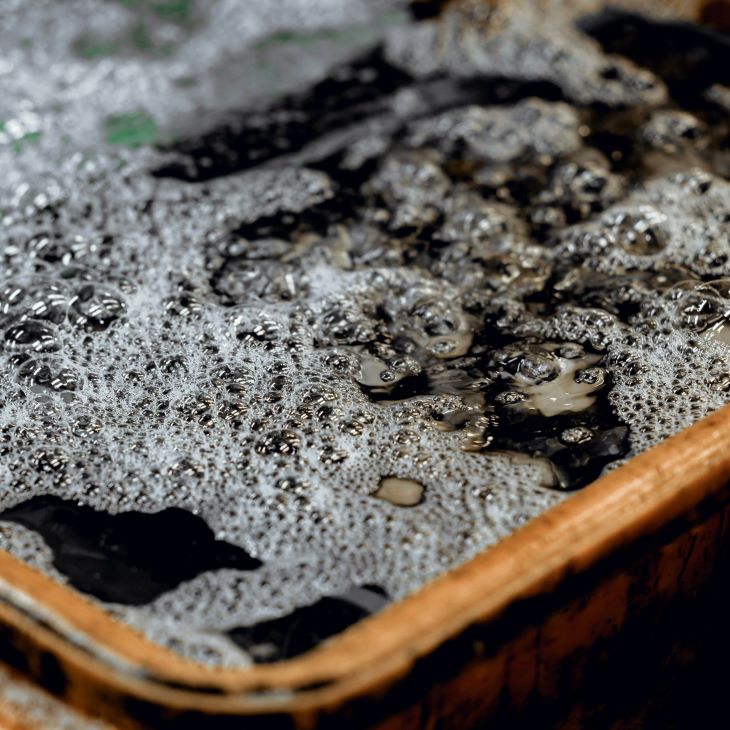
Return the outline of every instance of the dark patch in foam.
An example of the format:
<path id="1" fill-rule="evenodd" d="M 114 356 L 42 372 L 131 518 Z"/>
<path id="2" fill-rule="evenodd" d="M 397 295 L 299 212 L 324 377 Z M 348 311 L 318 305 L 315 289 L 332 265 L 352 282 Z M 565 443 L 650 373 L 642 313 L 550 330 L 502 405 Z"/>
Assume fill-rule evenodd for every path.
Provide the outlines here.
<path id="1" fill-rule="evenodd" d="M 674 98 L 683 103 L 696 103 L 704 90 L 714 83 L 730 83 L 730 67 L 727 63 L 727 57 L 730 52 L 730 36 L 699 26 L 676 22 L 661 22 L 652 20 L 633 13 L 614 9 L 609 9 L 583 19 L 580 23 L 581 30 L 598 40 L 607 52 L 620 54 L 653 71 L 667 84 Z M 608 66 L 605 73 L 611 73 Z"/>
<path id="2" fill-rule="evenodd" d="M 166 149 L 179 157 L 152 172 L 159 177 L 170 177 L 193 182 L 200 182 L 243 171 L 281 157 L 299 152 L 312 142 L 328 134 L 382 115 L 388 115 L 393 123 L 392 95 L 402 89 L 417 91 L 425 106 L 418 116 L 473 103 L 486 104 L 506 104 L 534 96 L 556 101 L 564 99 L 561 90 L 551 82 L 478 77 L 457 80 L 441 78 L 416 83 L 410 76 L 386 61 L 379 47 L 360 58 L 333 70 L 330 76 L 301 93 L 285 96 L 263 112 L 246 112 L 201 134 L 177 142 Z M 347 171 L 336 168 L 339 152 L 319 165 L 337 180 L 347 177 Z M 402 128 L 395 122 L 391 135 L 396 140 Z"/>
<path id="3" fill-rule="evenodd" d="M 388 602 L 388 595 L 378 586 L 366 585 L 361 587 L 356 587 L 341 596 L 326 596 L 311 605 L 298 608 L 286 616 L 262 622 L 249 627 L 236 627 L 228 632 L 228 636 L 258 663 L 269 663 L 297 656 L 313 648 L 326 639 L 343 631 L 352 625 L 383 608 Z"/>
<path id="4" fill-rule="evenodd" d="M 203 519 L 183 509 L 170 508 L 154 513 L 128 512 L 114 515 L 50 495 L 33 498 L 0 513 L 0 520 L 15 522 L 39 533 L 53 552 L 53 564 L 75 588 L 105 601 L 133 605 L 145 604 L 167 591 L 205 571 L 227 568 L 249 571 L 260 567 L 261 562 L 239 547 L 216 539 Z"/>
<path id="5" fill-rule="evenodd" d="M 604 467 L 627 453 L 629 429 L 614 415 L 604 394 L 595 405 L 581 413 L 551 417 L 531 416 L 520 417 L 519 410 L 513 409 L 510 413 L 507 407 L 500 409 L 500 427 L 494 430 L 490 450 L 506 450 L 530 455 L 536 458 L 547 458 L 557 469 L 557 488 L 575 490 L 588 485 L 600 476 Z M 581 431 L 587 434 L 584 441 L 566 442 L 565 434 Z"/>
<path id="6" fill-rule="evenodd" d="M 376 112 L 385 110 L 383 99 L 410 80 L 407 75 L 388 64 L 382 57 L 379 49 L 356 61 L 342 67 L 335 74 L 316 84 L 306 92 L 285 97 L 266 113 L 265 122 L 260 114 L 247 114 L 198 137 L 182 141 L 173 146 L 173 150 L 183 156 L 183 161 L 158 169 L 155 173 L 161 177 L 172 177 L 193 181 L 202 181 L 250 168 L 271 159 L 296 152 L 321 135 L 366 118 Z"/>

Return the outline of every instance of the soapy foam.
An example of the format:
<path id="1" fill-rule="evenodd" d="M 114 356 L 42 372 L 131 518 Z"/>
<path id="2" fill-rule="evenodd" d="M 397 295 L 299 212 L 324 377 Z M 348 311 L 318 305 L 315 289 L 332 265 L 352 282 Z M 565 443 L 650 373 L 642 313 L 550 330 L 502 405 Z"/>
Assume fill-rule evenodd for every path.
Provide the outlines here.
<path id="1" fill-rule="evenodd" d="M 675 172 L 644 181 L 631 180 L 586 138 L 591 112 L 564 103 L 530 98 L 505 105 L 465 105 L 457 93 L 454 109 L 439 109 L 420 79 L 434 73 L 505 75 L 550 82 L 573 101 L 655 105 L 666 101 L 662 82 L 625 60 L 607 57 L 558 12 L 536 16 L 529 3 L 513 3 L 483 17 L 486 30 L 467 24 L 469 3 L 455 3 L 444 19 L 411 26 L 397 16 L 385 42 L 388 60 L 416 78 L 379 105 L 374 123 L 357 126 L 358 152 L 345 151 L 353 131 L 276 164 L 194 183 L 154 173 L 190 149 L 107 146 L 108 119 L 135 112 L 125 123 L 143 137 L 150 119 L 171 140 L 186 120 L 202 126 L 259 97 L 219 72 L 228 53 L 271 37 L 285 22 L 314 29 L 346 23 L 360 28 L 369 16 L 362 3 L 288 1 L 288 12 L 271 13 L 268 3 L 214 3 L 199 28 L 154 20 L 155 32 L 178 43 L 171 56 L 139 60 L 139 49 L 96 59 L 78 57 L 78 28 L 55 3 L 8 6 L 0 32 L 10 53 L 2 76 L 5 106 L 2 197 L 3 279 L 0 291 L 2 338 L 0 505 L 4 510 L 45 493 L 114 513 L 181 507 L 203 517 L 218 539 L 237 545 L 263 563 L 254 571 L 224 569 L 202 573 L 141 606 L 105 604 L 112 613 L 169 647 L 204 662 L 246 665 L 252 658 L 225 635 L 363 585 L 379 586 L 395 601 L 492 544 L 594 476 L 690 424 L 728 400 L 730 353 L 722 334 L 730 300 L 727 288 L 702 284 L 730 274 L 724 230 L 730 210 L 730 186 L 710 169 Z M 64 582 L 41 538 L 18 524 L 2 523 L 1 546 Z M 110 33 L 132 10 L 79 1 L 94 33 Z M 667 126 L 656 120 L 636 131 L 636 148 L 672 155 Z M 58 29 L 44 46 L 23 47 L 15 37 L 52 19 Z M 306 80 L 321 78 L 330 64 L 310 59 Z M 358 30 L 355 50 L 373 40 Z M 618 68 L 610 84 L 600 72 Z"/>

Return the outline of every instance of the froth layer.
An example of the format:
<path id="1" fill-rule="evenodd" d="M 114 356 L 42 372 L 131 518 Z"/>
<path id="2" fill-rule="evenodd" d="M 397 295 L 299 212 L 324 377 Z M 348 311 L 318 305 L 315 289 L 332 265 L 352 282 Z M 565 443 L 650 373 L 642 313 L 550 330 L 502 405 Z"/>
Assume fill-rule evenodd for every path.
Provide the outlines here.
<path id="1" fill-rule="evenodd" d="M 9 65 L 3 76 L 2 204 L 0 509 L 19 507 L 41 494 L 115 514 L 181 508 L 203 519 L 218 540 L 244 550 L 261 567 L 208 569 L 139 605 L 106 601 L 109 611 L 177 651 L 210 663 L 243 664 L 278 654 L 243 629 L 357 591 L 397 600 L 489 546 L 588 481 L 727 402 L 730 353 L 726 338 L 730 187 L 723 177 L 719 126 L 674 108 L 660 79 L 624 59 L 610 58 L 571 24 L 575 15 L 544 14 L 521 2 L 473 19 L 471 3 L 454 3 L 442 20 L 411 24 L 400 13 L 389 17 L 384 55 L 371 48 L 373 31 L 360 27 L 370 15 L 359 2 L 286 3 L 292 14 L 271 11 L 268 3 L 200 5 L 186 22 L 144 15 L 153 33 L 153 49 L 128 48 L 114 28 L 136 19 L 130 9 L 87 2 L 87 36 L 117 44 L 92 58 L 75 24 L 52 3 L 5 9 Z M 226 65 L 245 41 L 249 60 L 289 46 L 275 32 L 300 20 L 307 26 L 308 52 L 290 38 L 308 81 L 331 78 L 266 110 L 257 89 L 243 93 Z M 0 546 L 63 581 L 72 581 L 41 536 L 14 520 L 0 528 Z M 51 19 L 60 29 L 45 47 L 21 44 L 15 31 L 39 29 Z M 474 89 L 460 76 L 509 76 Z M 330 65 L 368 48 L 366 61 Z M 630 114 L 589 105 L 636 105 Z M 149 143 L 177 139 L 185 127 L 187 139 L 157 149 Z M 611 134 L 629 144 L 613 148 Z M 620 155 L 635 155 L 629 170 Z"/>

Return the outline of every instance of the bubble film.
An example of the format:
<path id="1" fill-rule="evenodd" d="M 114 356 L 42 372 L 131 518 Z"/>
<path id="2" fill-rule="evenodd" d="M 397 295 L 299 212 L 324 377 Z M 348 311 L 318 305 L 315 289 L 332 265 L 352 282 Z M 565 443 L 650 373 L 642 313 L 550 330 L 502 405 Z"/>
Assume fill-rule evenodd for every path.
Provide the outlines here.
<path id="1" fill-rule="evenodd" d="M 2 273 L 0 277 L 0 547 L 85 594 L 154 640 L 206 664 L 242 665 L 281 659 L 303 651 L 462 563 L 601 474 L 725 404 L 730 392 L 730 275 L 727 86 L 703 75 L 690 94 L 681 74 L 630 46 L 612 53 L 608 19 L 600 20 L 596 3 L 553 4 L 547 16 L 535 3 L 452 2 L 440 18 L 413 19 L 403 5 L 335 0 L 268 2 L 77 2 L 8 2 L 0 11 L 0 201 Z"/>

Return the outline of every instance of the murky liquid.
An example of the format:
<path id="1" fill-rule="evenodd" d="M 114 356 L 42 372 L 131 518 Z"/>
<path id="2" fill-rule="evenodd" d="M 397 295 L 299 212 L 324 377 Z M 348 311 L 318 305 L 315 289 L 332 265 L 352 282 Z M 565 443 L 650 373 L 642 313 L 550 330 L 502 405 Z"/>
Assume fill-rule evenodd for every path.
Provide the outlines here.
<path id="1" fill-rule="evenodd" d="M 51 1 L 1 10 L 0 119 L 2 274 L 0 284 L 0 509 L 0 546 L 85 593 L 157 641 L 196 659 L 221 665 L 273 661 L 299 654 L 478 553 L 600 475 L 726 403 L 730 390 L 730 195 L 728 41 L 722 36 L 615 13 L 585 17 L 580 3 L 538 12 L 530 1 L 494 7 L 462 0 L 413 20 L 401 8 L 368 3 L 290 0 L 274 15 L 266 2 L 193 4 L 169 13 L 158 3 L 119 4 L 78 1 L 85 28 Z"/>

